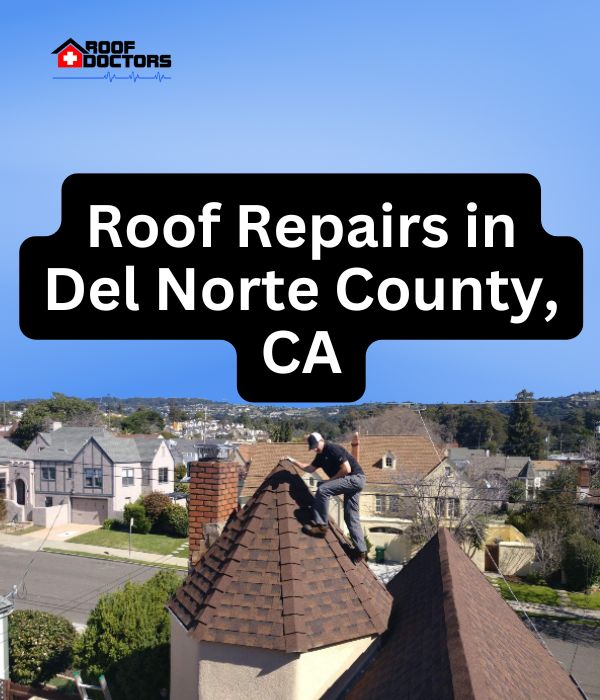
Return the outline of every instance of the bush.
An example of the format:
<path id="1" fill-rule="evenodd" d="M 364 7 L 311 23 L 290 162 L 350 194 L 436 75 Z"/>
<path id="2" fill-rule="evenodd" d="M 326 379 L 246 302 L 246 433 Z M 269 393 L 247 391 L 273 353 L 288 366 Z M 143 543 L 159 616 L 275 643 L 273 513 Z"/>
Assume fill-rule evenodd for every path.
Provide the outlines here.
<path id="1" fill-rule="evenodd" d="M 173 503 L 171 503 L 163 513 L 159 522 L 159 527 L 161 531 L 169 535 L 179 537 L 186 537 L 188 534 L 188 513 L 186 508 Z"/>
<path id="2" fill-rule="evenodd" d="M 175 480 L 179 481 L 186 476 L 187 476 L 187 467 L 185 464 L 181 463 L 175 466 L 174 472 Z"/>
<path id="3" fill-rule="evenodd" d="M 65 671 L 71 665 L 72 651 L 76 638 L 76 632 L 71 623 L 63 617 L 44 612 L 28 610 L 16 610 L 9 618 L 9 663 L 11 680 L 26 685 L 38 686 L 50 679 L 58 673 Z"/>
<path id="4" fill-rule="evenodd" d="M 102 596 L 90 615 L 86 631 L 76 642 L 74 663 L 76 668 L 82 668 L 85 679 L 95 682 L 102 672 L 106 675 L 113 700 L 134 700 L 160 698 L 160 688 L 169 688 L 169 616 L 164 606 L 182 582 L 174 572 L 162 571 L 144 584 L 127 583 L 122 590 Z"/>
<path id="5" fill-rule="evenodd" d="M 597 581 L 600 576 L 600 545 L 584 535 L 577 534 L 569 537 L 565 544 L 565 551 L 563 561 L 563 567 L 566 577 L 569 590 L 582 591 L 588 588 Z"/>
<path id="6" fill-rule="evenodd" d="M 129 529 L 130 518 L 134 518 L 133 531 L 140 534 L 147 534 L 150 530 L 152 526 L 152 522 L 148 517 L 144 505 L 141 503 L 133 503 L 125 506 L 124 510 L 123 521 L 124 525 Z"/>
<path id="7" fill-rule="evenodd" d="M 117 519 L 113 519 L 109 518 L 110 519 L 105 519 L 102 525 L 102 529 L 107 530 L 117 530 L 122 529 L 123 523 Z"/>
<path id="8" fill-rule="evenodd" d="M 156 525 L 164 511 L 171 505 L 171 499 L 166 494 L 158 492 L 152 492 L 141 499 L 147 515 L 151 521 L 153 527 Z"/>
<path id="9" fill-rule="evenodd" d="M 4 496 L 0 496 L 0 522 L 4 521 L 6 517 L 6 504 L 4 498 Z"/>

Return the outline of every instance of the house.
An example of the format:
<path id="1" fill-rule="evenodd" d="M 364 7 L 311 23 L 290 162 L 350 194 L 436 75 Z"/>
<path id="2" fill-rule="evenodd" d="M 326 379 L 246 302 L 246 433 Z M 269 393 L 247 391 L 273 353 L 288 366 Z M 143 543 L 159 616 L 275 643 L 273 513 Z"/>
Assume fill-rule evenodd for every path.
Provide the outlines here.
<path id="1" fill-rule="evenodd" d="M 81 68 L 83 65 L 83 55 L 89 53 L 85 48 L 72 39 L 70 38 L 55 49 L 52 53 L 53 54 L 57 55 L 57 66 L 60 68 Z"/>
<path id="2" fill-rule="evenodd" d="M 0 438 L 0 497 L 6 498 L 7 514 L 7 520 L 21 521 L 29 518 L 34 504 L 32 496 L 33 492 L 33 464 L 27 457 L 26 452 L 6 438 Z"/>
<path id="3" fill-rule="evenodd" d="M 357 432 L 350 442 L 341 443 L 359 462 L 365 473 L 367 482 L 360 499 L 360 518 L 372 546 L 386 547 L 386 557 L 391 560 L 404 561 L 412 556 L 413 544 L 407 531 L 415 517 L 415 486 L 427 478 L 432 490 L 434 481 L 445 474 L 449 465 L 437 451 L 427 436 L 416 435 L 360 436 Z M 289 455 L 303 462 L 311 462 L 313 454 L 308 452 L 306 443 L 262 443 L 240 446 L 237 451 L 238 461 L 246 466 L 246 474 L 241 494 L 240 504 L 245 504 L 280 458 Z M 452 517 L 455 499 L 467 495 L 463 486 L 454 493 L 458 481 L 454 481 L 452 488 L 448 487 L 441 493 L 438 507 Z M 331 499 L 331 516 L 339 526 L 344 528 L 342 499 Z M 307 485 L 313 490 L 324 476 L 319 472 L 302 475 Z"/>
<path id="4" fill-rule="evenodd" d="M 174 460 L 164 440 L 150 437 L 117 437 L 103 428 L 91 427 L 61 427 L 54 431 L 39 433 L 25 452 L 34 465 L 34 509 L 48 509 L 34 513 L 34 523 L 37 517 L 41 524 L 47 524 L 47 517 L 55 517 L 52 507 L 61 506 L 60 521 L 99 525 L 107 518 L 121 517 L 126 504 L 133 502 L 140 496 L 151 491 L 171 492 L 174 481 Z"/>
<path id="5" fill-rule="evenodd" d="M 171 614 L 171 700 L 223 700 L 279 698 L 310 700 L 365 700 L 423 698 L 442 700 L 485 700 L 545 698 L 572 700 L 581 697 L 575 683 L 512 611 L 443 527 L 385 588 L 362 561 L 353 564 L 344 534 L 332 523 L 324 539 L 307 537 L 300 530 L 311 516 L 312 496 L 299 470 L 283 460 L 265 478 L 242 510 L 233 508 L 219 536 L 202 553 L 168 607 Z M 235 502 L 237 465 L 212 462 L 194 464 L 191 471 L 190 520 L 197 526 L 190 538 L 190 551 L 195 550 Z"/>
<path id="6" fill-rule="evenodd" d="M 187 467 L 189 463 L 198 460 L 199 456 L 198 446 L 198 441 L 176 438 L 178 439 L 168 439 L 167 444 L 174 458 L 175 465 L 183 464 Z"/>

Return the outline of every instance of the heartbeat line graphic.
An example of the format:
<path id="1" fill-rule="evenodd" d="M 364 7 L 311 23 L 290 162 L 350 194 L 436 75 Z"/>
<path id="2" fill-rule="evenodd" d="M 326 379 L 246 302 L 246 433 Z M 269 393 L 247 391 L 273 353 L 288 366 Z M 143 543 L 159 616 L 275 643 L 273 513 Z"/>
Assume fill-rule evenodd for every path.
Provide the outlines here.
<path id="1" fill-rule="evenodd" d="M 143 76 L 133 71 L 129 74 L 125 76 L 120 76 L 109 71 L 100 76 L 53 76 L 53 80 L 106 80 L 111 83 L 116 80 L 128 80 L 135 83 L 139 80 L 154 80 L 160 82 L 167 80 L 172 80 L 171 76 L 168 76 L 157 71 L 154 75 L 148 76 Z"/>

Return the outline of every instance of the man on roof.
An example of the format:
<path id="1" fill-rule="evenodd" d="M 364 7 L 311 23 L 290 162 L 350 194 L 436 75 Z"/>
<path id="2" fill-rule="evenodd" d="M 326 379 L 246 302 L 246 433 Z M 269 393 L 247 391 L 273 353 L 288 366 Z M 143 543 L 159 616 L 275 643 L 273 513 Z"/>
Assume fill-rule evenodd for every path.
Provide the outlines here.
<path id="1" fill-rule="evenodd" d="M 359 498 L 366 481 L 365 474 L 356 459 L 340 445 L 325 441 L 321 434 L 314 432 L 307 437 L 308 449 L 317 453 L 312 463 L 302 463 L 288 455 L 287 459 L 308 473 L 312 473 L 321 467 L 330 480 L 319 483 L 314 502 L 314 520 L 302 527 L 303 532 L 314 537 L 324 537 L 327 531 L 327 527 L 330 496 L 344 495 L 344 519 L 355 546 L 352 556 L 353 560 L 367 559 L 367 550 L 359 515 Z"/>

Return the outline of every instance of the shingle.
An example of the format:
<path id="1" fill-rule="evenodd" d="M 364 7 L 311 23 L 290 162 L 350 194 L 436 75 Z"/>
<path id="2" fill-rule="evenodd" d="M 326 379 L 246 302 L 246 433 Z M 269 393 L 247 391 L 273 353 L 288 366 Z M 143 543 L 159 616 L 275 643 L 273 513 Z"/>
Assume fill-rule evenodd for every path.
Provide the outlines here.
<path id="1" fill-rule="evenodd" d="M 0 438 L 0 459 L 18 459 L 23 460 L 27 459 L 27 455 L 25 451 L 9 440 L 5 438 Z"/>
<path id="2" fill-rule="evenodd" d="M 533 698 L 551 698 L 555 700 L 581 700 L 580 694 L 567 674 L 515 614 L 462 550 L 447 530 L 441 530 L 388 585 L 395 599 L 388 629 L 381 639 L 381 647 L 372 661 L 344 695 L 347 700 L 386 700 L 391 697 L 404 699 L 431 698 L 438 700 L 529 700 Z"/>
<path id="3" fill-rule="evenodd" d="M 427 474 L 441 461 L 427 436 L 416 435 L 400 435 L 382 436 L 370 435 L 360 437 L 360 447 L 359 461 L 367 478 L 366 492 L 369 492 L 371 486 L 386 485 L 395 486 L 399 482 L 411 481 L 422 478 Z M 306 443 L 258 443 L 244 446 L 244 457 L 249 464 L 242 492 L 243 497 L 251 495 L 260 485 L 282 454 L 287 454 L 303 462 L 311 461 L 312 455 L 307 450 Z M 389 452 L 393 453 L 396 460 L 396 469 L 382 469 L 382 457 Z M 351 452 L 351 443 L 341 443 L 347 451 Z"/>
<path id="4" fill-rule="evenodd" d="M 381 633 L 386 629 L 392 598 L 364 562 L 351 564 L 343 535 L 332 522 L 325 538 L 313 538 L 302 533 L 302 525 L 312 517 L 313 498 L 296 468 L 285 462 L 271 472 L 246 506 L 226 526 L 221 536 L 197 565 L 168 607 L 195 639 L 292 651 L 301 651 Z"/>

